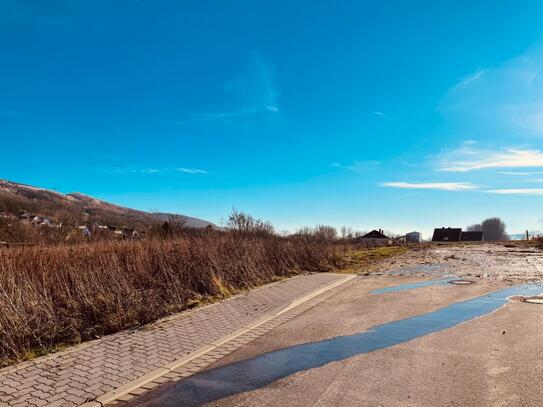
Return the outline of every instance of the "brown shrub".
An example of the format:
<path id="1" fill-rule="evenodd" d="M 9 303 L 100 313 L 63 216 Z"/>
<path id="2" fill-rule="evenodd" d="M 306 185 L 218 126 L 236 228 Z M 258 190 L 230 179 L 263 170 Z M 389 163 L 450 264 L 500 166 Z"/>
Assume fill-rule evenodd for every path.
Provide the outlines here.
<path id="1" fill-rule="evenodd" d="M 205 233 L 198 235 L 187 235 L 172 240 L 152 239 L 141 241 L 98 242 L 82 244 L 0 249 L 0 361 L 18 360 L 37 350 L 45 350 L 62 343 L 75 343 L 124 329 L 139 326 L 183 309 L 206 297 L 217 297 L 302 271 L 325 271 L 341 265 L 343 246 L 313 239 L 224 233 Z"/>

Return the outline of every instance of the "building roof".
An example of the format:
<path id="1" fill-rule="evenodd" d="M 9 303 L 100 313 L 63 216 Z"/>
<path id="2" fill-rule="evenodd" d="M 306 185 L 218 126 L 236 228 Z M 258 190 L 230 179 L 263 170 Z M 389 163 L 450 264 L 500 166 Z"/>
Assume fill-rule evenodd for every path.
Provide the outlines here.
<path id="1" fill-rule="evenodd" d="M 451 227 L 446 228 L 438 228 L 434 229 L 434 233 L 431 241 L 460 241 L 462 230 L 461 228 L 449 228 Z"/>
<path id="2" fill-rule="evenodd" d="M 461 237 L 460 241 L 482 241 L 483 239 L 483 231 L 462 231 Z"/>
<path id="3" fill-rule="evenodd" d="M 390 239 L 380 231 L 376 230 L 372 230 L 372 231 L 363 236 L 362 237 L 362 238 L 381 239 Z"/>

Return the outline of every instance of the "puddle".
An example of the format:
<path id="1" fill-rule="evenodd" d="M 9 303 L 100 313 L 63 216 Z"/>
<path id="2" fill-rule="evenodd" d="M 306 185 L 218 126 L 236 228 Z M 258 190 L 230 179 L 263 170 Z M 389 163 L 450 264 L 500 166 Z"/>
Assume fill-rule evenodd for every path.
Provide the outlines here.
<path id="1" fill-rule="evenodd" d="M 331 362 L 343 360 L 358 355 L 400 344 L 431 333 L 447 329 L 491 312 L 506 304 L 509 296 L 533 296 L 542 292 L 543 287 L 539 285 L 523 285 L 498 291 L 444 307 L 433 312 L 376 326 L 358 334 L 337 337 L 317 342 L 298 345 L 263 354 L 258 356 L 196 374 L 163 390 L 155 401 L 142 404 L 148 406 L 196 406 L 237 394 L 258 389 L 295 373 L 322 366 Z"/>
<path id="2" fill-rule="evenodd" d="M 386 293 L 403 291 L 408 290 L 424 287 L 436 285 L 443 285 L 451 282 L 451 279 L 446 279 L 442 280 L 434 280 L 426 281 L 411 283 L 377 289 L 370 291 L 371 294 L 382 294 Z"/>

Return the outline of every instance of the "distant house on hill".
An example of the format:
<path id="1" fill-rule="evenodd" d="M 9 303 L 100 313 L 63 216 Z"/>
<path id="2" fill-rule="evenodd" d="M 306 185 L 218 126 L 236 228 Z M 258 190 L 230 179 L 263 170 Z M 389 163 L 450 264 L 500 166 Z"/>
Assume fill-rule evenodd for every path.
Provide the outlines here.
<path id="1" fill-rule="evenodd" d="M 385 235 L 381 229 L 377 230 L 373 230 L 370 232 L 362 236 L 360 239 L 363 242 L 369 242 L 379 244 L 390 244 L 392 241 L 392 239 Z"/>
<path id="2" fill-rule="evenodd" d="M 78 228 L 81 232 L 83 236 L 87 237 L 91 237 L 92 234 L 91 231 L 87 225 L 81 225 L 83 226 L 79 226 Z"/>
<path id="3" fill-rule="evenodd" d="M 459 242 L 461 238 L 462 232 L 462 228 L 452 228 L 448 227 L 448 228 L 443 227 L 441 228 L 435 228 L 432 239 L 433 242 Z"/>
<path id="4" fill-rule="evenodd" d="M 17 219 L 21 221 L 29 222 L 35 217 L 30 213 L 25 211 L 21 211 L 17 216 Z"/>
<path id="5" fill-rule="evenodd" d="M 461 241 L 482 241 L 483 239 L 483 231 L 462 231 L 461 236 Z"/>

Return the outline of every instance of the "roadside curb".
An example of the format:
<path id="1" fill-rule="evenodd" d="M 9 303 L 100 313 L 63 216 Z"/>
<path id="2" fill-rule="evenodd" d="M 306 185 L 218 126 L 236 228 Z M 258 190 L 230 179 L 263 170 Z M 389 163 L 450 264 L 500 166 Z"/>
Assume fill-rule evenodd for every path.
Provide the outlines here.
<path id="1" fill-rule="evenodd" d="M 173 371 L 195 359 L 240 336 L 287 312 L 296 307 L 357 277 L 357 274 L 349 275 L 318 289 L 292 302 L 287 306 L 276 312 L 264 315 L 263 317 L 243 328 L 236 331 L 198 349 L 176 360 L 154 370 L 109 392 L 95 398 L 95 400 L 84 403 L 79 407 L 101 407 L 116 400 L 121 397 L 142 386 L 155 380 L 160 377 Z"/>

